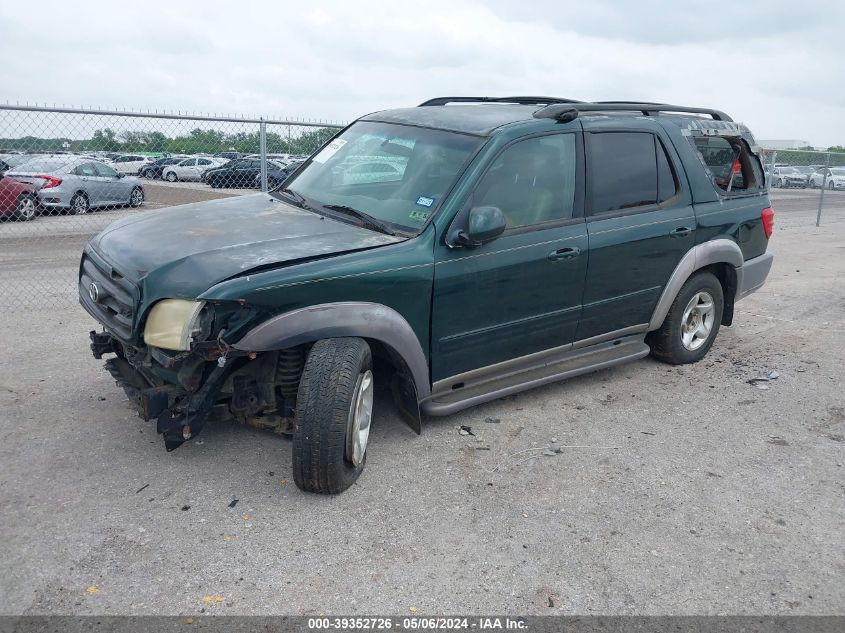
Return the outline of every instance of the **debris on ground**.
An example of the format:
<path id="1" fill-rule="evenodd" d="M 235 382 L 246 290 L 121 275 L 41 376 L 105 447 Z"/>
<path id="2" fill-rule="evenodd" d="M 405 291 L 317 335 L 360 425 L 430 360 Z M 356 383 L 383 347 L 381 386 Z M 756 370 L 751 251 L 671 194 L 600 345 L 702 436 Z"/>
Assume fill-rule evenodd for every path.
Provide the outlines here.
<path id="1" fill-rule="evenodd" d="M 220 595 L 207 595 L 202 598 L 202 602 L 209 605 L 214 604 L 218 604 L 224 602 L 224 597 Z"/>
<path id="2" fill-rule="evenodd" d="M 138 489 L 135 494 L 137 494 L 139 493 L 148 487 L 149 487 L 150 484 L 145 484 L 145 485 Z"/>
<path id="3" fill-rule="evenodd" d="M 779 436 L 770 436 L 769 435 L 770 439 L 766 441 L 770 444 L 781 446 L 787 446 L 789 445 L 788 441 L 783 438 Z"/>
<path id="4" fill-rule="evenodd" d="M 239 500 L 237 499 L 233 499 L 228 505 L 229 508 L 234 508 L 237 504 Z"/>
<path id="5" fill-rule="evenodd" d="M 181 507 L 181 511 L 186 511 L 190 510 L 191 506 L 186 504 Z"/>
<path id="6" fill-rule="evenodd" d="M 542 454 L 546 456 L 553 456 L 558 454 L 561 452 L 561 448 L 558 444 L 554 443 L 550 443 L 543 448 Z"/>
<path id="7" fill-rule="evenodd" d="M 486 417 L 484 420 L 485 423 L 493 424 L 497 424 L 501 422 L 501 418 Z"/>
<path id="8" fill-rule="evenodd" d="M 97 586 L 92 584 L 93 585 L 89 585 L 86 589 L 86 593 L 90 594 L 94 594 L 98 593 L 99 590 Z"/>
<path id="9" fill-rule="evenodd" d="M 655 436 L 656 434 L 655 432 L 645 431 L 640 431 L 640 433 L 646 435 L 651 436 Z"/>
<path id="10" fill-rule="evenodd" d="M 472 432 L 472 427 L 465 425 L 460 425 L 459 430 L 459 434 L 463 436 L 472 436 L 476 435 Z"/>
<path id="11" fill-rule="evenodd" d="M 770 388 L 767 383 L 778 379 L 780 375 L 777 370 L 772 369 L 764 376 L 758 376 L 747 381 L 747 383 L 761 390 L 767 390 Z"/>

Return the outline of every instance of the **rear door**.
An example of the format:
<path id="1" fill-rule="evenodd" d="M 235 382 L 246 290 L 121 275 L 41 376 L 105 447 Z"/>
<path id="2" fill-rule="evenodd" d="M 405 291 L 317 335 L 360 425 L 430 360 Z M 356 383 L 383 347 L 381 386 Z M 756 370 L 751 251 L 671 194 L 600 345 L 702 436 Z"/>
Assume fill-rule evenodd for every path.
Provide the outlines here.
<path id="1" fill-rule="evenodd" d="M 79 164 L 72 173 L 80 178 L 81 187 L 88 197 L 89 202 L 91 206 L 99 206 L 109 203 L 109 194 L 108 181 L 100 176 L 94 162 Z"/>
<path id="2" fill-rule="evenodd" d="M 580 341 L 597 337 L 607 338 L 645 330 L 664 287 L 681 258 L 694 244 L 696 223 L 689 192 L 682 176 L 681 163 L 672 145 L 657 124 L 651 130 L 624 128 L 607 129 L 602 122 L 584 120 L 587 167 L 586 225 L 589 236 L 589 262 L 584 293 L 583 311 L 576 338 Z"/>

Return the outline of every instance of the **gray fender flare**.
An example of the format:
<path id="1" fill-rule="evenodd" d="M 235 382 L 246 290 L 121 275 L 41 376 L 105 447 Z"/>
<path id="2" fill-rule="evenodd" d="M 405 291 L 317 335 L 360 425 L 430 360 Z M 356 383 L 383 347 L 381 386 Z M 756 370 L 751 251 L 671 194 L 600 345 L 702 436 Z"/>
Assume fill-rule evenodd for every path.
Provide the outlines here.
<path id="1" fill-rule="evenodd" d="M 649 322 L 648 331 L 653 331 L 660 328 L 671 306 L 684 284 L 695 271 L 712 264 L 719 263 L 727 263 L 737 268 L 741 267 L 744 260 L 743 255 L 738 245 L 733 240 L 722 238 L 705 242 L 692 248 L 683 256 L 670 277 L 662 293 Z"/>
<path id="2" fill-rule="evenodd" d="M 416 334 L 402 315 L 386 305 L 363 302 L 339 302 L 315 305 L 291 311 L 274 317 L 252 329 L 232 347 L 244 351 L 268 351 L 286 348 L 327 338 L 356 337 L 375 339 L 386 345 L 404 361 L 416 386 L 417 397 L 421 400 L 430 394 L 431 388 L 426 358 Z"/>

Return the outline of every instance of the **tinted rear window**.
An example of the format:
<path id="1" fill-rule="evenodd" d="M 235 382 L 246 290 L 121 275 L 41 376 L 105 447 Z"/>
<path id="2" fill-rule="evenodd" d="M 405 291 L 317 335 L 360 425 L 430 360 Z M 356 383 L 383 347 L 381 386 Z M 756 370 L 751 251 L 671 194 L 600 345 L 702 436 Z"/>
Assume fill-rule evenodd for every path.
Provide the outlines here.
<path id="1" fill-rule="evenodd" d="M 606 213 L 656 203 L 658 191 L 658 173 L 653 135 L 649 133 L 630 132 L 607 132 L 590 134 L 590 159 L 589 164 L 592 186 L 592 214 Z"/>

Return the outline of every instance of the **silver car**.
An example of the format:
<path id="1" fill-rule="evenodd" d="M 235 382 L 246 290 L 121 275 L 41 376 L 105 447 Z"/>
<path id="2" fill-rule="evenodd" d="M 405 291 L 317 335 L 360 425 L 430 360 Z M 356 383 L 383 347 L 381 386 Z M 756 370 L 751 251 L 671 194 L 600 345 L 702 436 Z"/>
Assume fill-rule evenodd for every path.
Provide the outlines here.
<path id="1" fill-rule="evenodd" d="M 66 210 L 73 215 L 87 213 L 91 208 L 125 205 L 137 207 L 144 202 L 144 190 L 139 178 L 126 176 L 104 163 L 74 156 L 53 156 L 36 158 L 9 171 L 6 175 L 37 186 L 40 206 L 48 212 Z"/>

